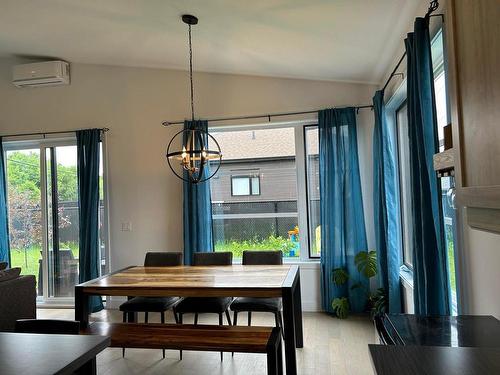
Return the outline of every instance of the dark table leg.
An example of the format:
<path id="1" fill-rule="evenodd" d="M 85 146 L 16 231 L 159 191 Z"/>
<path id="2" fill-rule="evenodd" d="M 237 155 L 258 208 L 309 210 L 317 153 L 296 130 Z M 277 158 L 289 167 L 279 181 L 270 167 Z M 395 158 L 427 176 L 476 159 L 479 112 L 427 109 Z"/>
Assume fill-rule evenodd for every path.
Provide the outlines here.
<path id="1" fill-rule="evenodd" d="M 80 322 L 80 327 L 83 329 L 88 326 L 89 312 L 89 299 L 87 294 L 86 296 L 81 287 L 75 286 L 75 320 Z"/>
<path id="2" fill-rule="evenodd" d="M 282 292 L 283 310 L 284 335 L 285 349 L 285 366 L 287 375 L 297 375 L 296 360 L 296 348 L 295 325 L 294 308 L 293 287 L 284 287 Z"/>
<path id="3" fill-rule="evenodd" d="M 75 374 L 80 375 L 97 375 L 97 368 L 96 359 L 95 357 L 91 360 L 90 360 L 78 369 L 75 373 Z"/>
<path id="4" fill-rule="evenodd" d="M 302 315 L 301 292 L 300 278 L 300 274 L 298 271 L 296 279 L 296 282 L 293 293 L 294 305 L 295 328 L 296 344 L 296 348 L 303 348 L 303 328 Z"/>

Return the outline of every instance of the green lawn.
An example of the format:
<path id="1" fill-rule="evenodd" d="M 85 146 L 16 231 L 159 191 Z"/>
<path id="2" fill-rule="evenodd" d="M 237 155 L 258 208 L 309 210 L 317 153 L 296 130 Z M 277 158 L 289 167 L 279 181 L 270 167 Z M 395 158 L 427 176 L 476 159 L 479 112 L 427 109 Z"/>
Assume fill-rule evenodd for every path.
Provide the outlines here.
<path id="1" fill-rule="evenodd" d="M 232 252 L 234 258 L 241 258 L 244 250 L 282 250 L 284 257 L 290 257 L 290 252 L 295 246 L 295 244 L 287 238 L 271 236 L 263 240 L 255 239 L 240 241 L 217 241 L 215 244 L 215 252 L 223 252 L 227 251 Z M 295 251 L 294 257 L 299 257 L 299 251 Z"/>
<path id="2" fill-rule="evenodd" d="M 11 267 L 21 267 L 22 271 L 21 273 L 25 275 L 35 275 L 38 282 L 38 277 L 39 259 L 41 259 L 41 247 L 37 246 L 33 246 L 25 250 L 21 249 L 11 249 Z M 61 249 L 71 249 L 74 257 L 78 258 L 79 249 L 78 248 L 78 244 L 73 242 L 67 243 L 61 243 Z"/>

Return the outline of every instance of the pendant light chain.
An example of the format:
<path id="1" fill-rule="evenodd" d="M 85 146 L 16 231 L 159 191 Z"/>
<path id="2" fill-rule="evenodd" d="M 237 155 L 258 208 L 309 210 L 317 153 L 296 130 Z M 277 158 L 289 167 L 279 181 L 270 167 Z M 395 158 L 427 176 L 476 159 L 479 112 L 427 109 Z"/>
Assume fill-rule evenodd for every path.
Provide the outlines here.
<path id="1" fill-rule="evenodd" d="M 203 127 L 191 126 L 180 131 L 173 136 L 167 147 L 166 157 L 170 168 L 174 174 L 181 180 L 194 184 L 206 181 L 214 176 L 218 171 L 221 165 L 222 156 L 220 146 L 215 138 L 206 130 Z M 191 117 L 193 122 L 195 121 L 194 104 L 193 61 L 192 40 L 192 33 L 191 26 L 198 24 L 198 19 L 192 15 L 186 14 L 182 16 L 182 21 L 188 25 L 189 53 L 189 70 L 191 103 Z M 181 143 L 182 149 L 177 150 L 173 149 L 177 143 Z M 210 148 L 212 142 L 215 149 Z M 181 170 L 177 171 L 180 166 Z"/>
<path id="2" fill-rule="evenodd" d="M 191 110 L 192 118 L 193 122 L 195 120 L 194 113 L 194 94 L 193 77 L 192 58 L 193 60 L 192 48 L 191 27 L 190 23 L 188 28 L 189 38 L 189 62 L 190 78 L 190 82 L 191 102 Z"/>

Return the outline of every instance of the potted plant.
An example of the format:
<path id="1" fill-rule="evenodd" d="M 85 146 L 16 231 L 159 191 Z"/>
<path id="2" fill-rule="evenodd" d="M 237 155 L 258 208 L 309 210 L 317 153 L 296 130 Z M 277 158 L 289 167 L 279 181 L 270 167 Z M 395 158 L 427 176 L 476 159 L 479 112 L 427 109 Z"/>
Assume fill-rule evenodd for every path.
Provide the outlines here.
<path id="1" fill-rule="evenodd" d="M 367 309 L 369 309 L 372 317 L 385 313 L 387 306 L 387 300 L 384 288 L 378 288 L 373 294 L 368 286 L 368 289 L 361 283 L 357 283 L 351 286 L 351 290 L 357 289 L 361 289 L 366 296 L 366 301 Z M 359 273 L 368 280 L 369 280 L 377 275 L 377 256 L 375 251 L 361 251 L 356 254 L 354 261 Z M 339 319 L 344 319 L 348 317 L 350 309 L 350 303 L 348 297 L 344 296 L 332 299 L 332 307 L 335 314 Z M 344 267 L 332 269 L 332 277 L 333 283 L 337 286 L 341 286 L 347 283 L 350 277 L 349 273 Z"/>

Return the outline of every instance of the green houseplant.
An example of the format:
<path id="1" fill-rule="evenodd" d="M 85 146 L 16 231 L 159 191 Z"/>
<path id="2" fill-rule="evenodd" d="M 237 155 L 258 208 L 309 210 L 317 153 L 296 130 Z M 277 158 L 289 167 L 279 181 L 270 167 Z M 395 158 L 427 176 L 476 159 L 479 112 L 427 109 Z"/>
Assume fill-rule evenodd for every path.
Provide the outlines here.
<path id="1" fill-rule="evenodd" d="M 371 292 L 370 287 L 366 288 L 362 283 L 356 283 L 351 286 L 351 290 L 356 289 L 361 289 L 366 296 L 367 307 L 370 311 L 372 317 L 383 314 L 386 310 L 387 306 L 387 300 L 384 288 L 378 288 L 375 292 Z M 368 280 L 369 280 L 377 275 L 377 256 L 375 251 L 361 251 L 356 254 L 354 261 L 359 273 Z M 343 296 L 332 300 L 332 307 L 335 314 L 338 318 L 343 319 L 348 317 L 350 309 L 349 297 Z M 332 281 L 337 286 L 341 286 L 347 283 L 350 277 L 349 273 L 344 267 L 332 269 Z"/>

